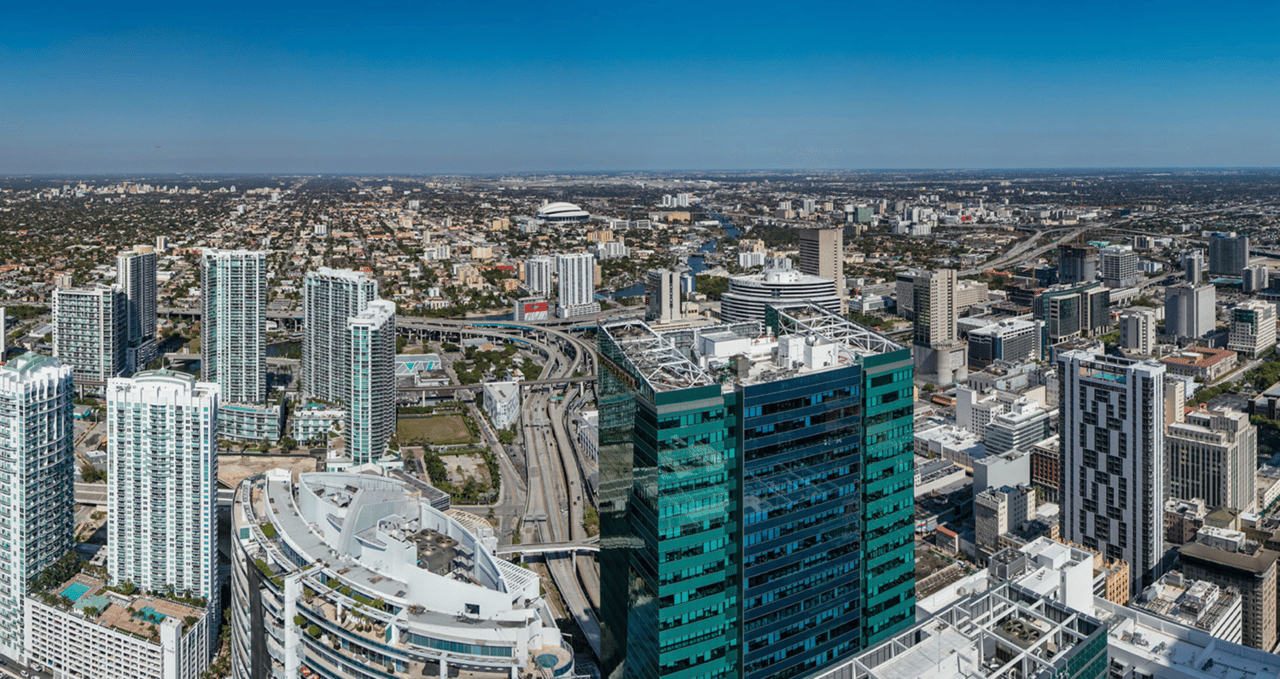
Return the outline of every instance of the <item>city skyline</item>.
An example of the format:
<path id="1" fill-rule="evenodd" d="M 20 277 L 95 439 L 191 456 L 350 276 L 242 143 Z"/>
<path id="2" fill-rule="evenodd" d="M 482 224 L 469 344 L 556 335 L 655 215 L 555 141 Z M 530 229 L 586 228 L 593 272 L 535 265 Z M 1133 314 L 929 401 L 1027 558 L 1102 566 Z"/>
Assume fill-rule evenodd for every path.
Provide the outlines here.
<path id="1" fill-rule="evenodd" d="M 1276 65 L 1275 7 L 1250 7 L 1252 21 L 1198 5 L 1074 7 L 1071 13 L 1008 5 L 975 12 L 932 2 L 912 9 L 812 5 L 781 13 L 748 6 L 533 6 L 499 3 L 479 12 L 454 6 L 351 11 L 337 6 L 255 7 L 249 20 L 230 19 L 173 6 L 73 7 L 56 16 L 26 8 L 6 9 L 0 31 L 7 126 L 0 134 L 0 173 L 168 172 L 490 172 L 780 168 L 923 168 L 1272 167 L 1280 163 L 1280 138 L 1269 124 L 1280 94 Z"/>

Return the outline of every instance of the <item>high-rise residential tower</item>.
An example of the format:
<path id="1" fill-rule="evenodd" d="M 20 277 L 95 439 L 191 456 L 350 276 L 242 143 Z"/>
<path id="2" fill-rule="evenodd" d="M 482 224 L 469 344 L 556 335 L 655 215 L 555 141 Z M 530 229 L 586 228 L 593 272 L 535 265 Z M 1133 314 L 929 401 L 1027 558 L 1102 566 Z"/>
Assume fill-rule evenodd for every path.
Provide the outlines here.
<path id="1" fill-rule="evenodd" d="M 563 318 L 599 312 L 599 303 L 595 301 L 595 258 L 588 252 L 557 255 L 558 287 L 558 315 Z"/>
<path id="2" fill-rule="evenodd" d="M 912 289 L 914 317 L 913 355 L 916 372 L 921 378 L 940 385 L 963 381 L 967 376 L 967 355 L 965 343 L 959 341 L 957 333 L 958 307 L 956 297 L 957 279 L 955 270 L 943 269 L 916 275 Z"/>
<path id="3" fill-rule="evenodd" d="M 347 327 L 349 319 L 362 313 L 370 302 L 378 298 L 378 282 L 366 273 L 322 267 L 305 275 L 303 284 L 304 296 L 304 320 L 302 358 L 302 379 L 303 391 L 307 396 L 332 403 L 345 402 L 350 388 L 351 337 Z"/>
<path id="4" fill-rule="evenodd" d="M 648 271 L 646 278 L 646 294 L 647 298 L 646 320 L 667 323 L 680 318 L 681 314 L 679 280 L 679 272 L 664 269 Z"/>
<path id="5" fill-rule="evenodd" d="M 142 369 L 156 354 L 157 285 L 156 279 L 157 256 L 152 246 L 137 246 L 132 250 L 120 253 L 117 257 L 117 284 L 123 291 L 127 301 L 127 345 L 131 364 L 134 370 Z"/>
<path id="6" fill-rule="evenodd" d="M 1107 560 L 1122 559 L 1131 566 L 1131 594 L 1135 595 L 1160 578 L 1165 551 L 1163 521 L 1167 477 L 1165 468 L 1164 423 L 1164 387 L 1165 365 L 1079 351 L 1068 351 L 1058 355 L 1060 421 L 1064 423 L 1060 436 L 1062 531 L 1064 539 L 1098 552 Z"/>
<path id="7" fill-rule="evenodd" d="M 1190 250 L 1183 254 L 1182 261 L 1185 281 L 1197 286 L 1202 282 L 1205 265 L 1204 258 L 1204 250 Z"/>
<path id="8" fill-rule="evenodd" d="M 108 572 L 113 583 L 132 582 L 146 592 L 171 588 L 213 601 L 210 611 L 218 612 L 217 474 L 217 452 L 219 388 L 216 384 L 196 381 L 193 375 L 166 370 L 138 372 L 134 377 L 111 379 L 107 391 L 108 461 L 111 472 L 108 479 Z"/>
<path id="9" fill-rule="evenodd" d="M 829 229 L 798 229 L 799 243 L 799 258 L 798 269 L 803 273 L 835 280 L 837 293 L 843 299 L 847 294 L 844 271 L 843 228 L 831 228 Z"/>
<path id="10" fill-rule="evenodd" d="M 1125 245 L 1113 245 L 1100 249 L 1099 254 L 1103 283 L 1111 288 L 1122 288 L 1134 286 L 1142 278 L 1142 274 L 1137 253 L 1133 251 L 1132 247 Z"/>
<path id="11" fill-rule="evenodd" d="M 0 478 L 0 495 L 4 517 L 0 532 L 0 651 L 12 658 L 20 657 L 23 647 L 24 597 L 31 581 L 73 547 L 74 471 L 73 370 L 56 359 L 28 352 L 0 367 L 0 457 L 5 463 Z"/>
<path id="12" fill-rule="evenodd" d="M 1245 236 L 1239 236 L 1234 232 L 1218 232 L 1209 235 L 1209 273 L 1225 276 L 1238 277 L 1242 275 L 1243 269 L 1249 265 L 1249 238 Z"/>
<path id="13" fill-rule="evenodd" d="M 205 250 L 202 257 L 202 321 L 201 336 L 202 376 L 205 381 L 217 383 L 221 389 L 221 400 L 233 403 L 262 403 L 266 396 L 265 347 L 267 288 L 266 252 L 260 251 L 233 250 Z"/>
<path id="14" fill-rule="evenodd" d="M 396 424 L 395 381 L 395 337 L 396 331 L 395 304 L 384 300 L 370 301 L 365 310 L 347 320 L 347 332 L 350 338 L 349 389 L 345 402 L 346 411 L 345 428 L 347 451 L 353 465 L 357 466 L 377 462 L 385 453 Z"/>
<path id="15" fill-rule="evenodd" d="M 1119 315 L 1120 346 L 1144 355 L 1151 355 L 1155 347 L 1157 323 L 1154 310 L 1144 307 L 1127 309 Z"/>
<path id="16" fill-rule="evenodd" d="M 549 256 L 538 256 L 528 259 L 525 265 L 525 275 L 524 279 L 525 287 L 531 295 L 545 297 L 549 297 L 552 290 L 552 283 L 555 266 L 555 260 Z"/>
<path id="17" fill-rule="evenodd" d="M 604 676 L 796 677 L 810 674 L 889 636 L 912 622 L 914 605 L 912 426 L 910 350 L 814 304 L 768 310 L 768 334 L 751 322 L 661 333 L 638 321 L 621 321 L 600 327 L 601 610 Z"/>
<path id="18" fill-rule="evenodd" d="M 60 288 L 53 291 L 53 353 L 63 364 L 71 367 L 78 382 L 104 385 L 107 380 L 125 373 L 128 369 L 127 336 L 128 307 L 126 297 L 118 286 L 99 285 L 87 288 Z"/>

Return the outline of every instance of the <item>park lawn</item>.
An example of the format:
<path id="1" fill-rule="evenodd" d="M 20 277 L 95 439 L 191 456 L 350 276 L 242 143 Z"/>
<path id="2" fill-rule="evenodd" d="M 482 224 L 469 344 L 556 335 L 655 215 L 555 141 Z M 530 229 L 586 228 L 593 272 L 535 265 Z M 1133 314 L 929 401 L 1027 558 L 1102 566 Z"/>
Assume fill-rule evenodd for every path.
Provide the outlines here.
<path id="1" fill-rule="evenodd" d="M 459 415 L 439 415 L 428 417 L 402 418 L 397 421 L 397 438 L 404 443 L 419 441 L 437 445 L 448 445 L 474 442 L 465 421 Z"/>

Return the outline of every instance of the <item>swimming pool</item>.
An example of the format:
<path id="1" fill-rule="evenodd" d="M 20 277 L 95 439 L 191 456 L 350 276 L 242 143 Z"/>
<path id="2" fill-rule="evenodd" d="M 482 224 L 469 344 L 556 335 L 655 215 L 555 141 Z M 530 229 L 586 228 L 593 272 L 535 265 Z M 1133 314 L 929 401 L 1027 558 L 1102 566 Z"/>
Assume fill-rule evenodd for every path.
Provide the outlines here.
<path id="1" fill-rule="evenodd" d="M 74 602 L 88 592 L 90 588 L 88 586 L 81 583 L 72 583 L 62 590 L 61 595 Z"/>

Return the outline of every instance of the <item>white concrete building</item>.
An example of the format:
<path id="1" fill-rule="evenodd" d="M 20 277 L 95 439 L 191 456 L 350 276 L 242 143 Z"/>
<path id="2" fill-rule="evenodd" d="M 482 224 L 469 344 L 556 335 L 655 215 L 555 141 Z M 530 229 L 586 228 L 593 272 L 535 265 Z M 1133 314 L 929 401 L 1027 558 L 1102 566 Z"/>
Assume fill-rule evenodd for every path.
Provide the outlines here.
<path id="1" fill-rule="evenodd" d="M 557 255 L 558 287 L 558 305 L 567 308 L 589 305 L 595 302 L 594 291 L 594 273 L 595 261 L 590 253 L 573 253 Z"/>
<path id="2" fill-rule="evenodd" d="M 1250 300 L 1238 304 L 1232 311 L 1232 318 L 1227 349 L 1256 358 L 1276 344 L 1276 310 L 1274 304 L 1259 300 Z"/>
<path id="3" fill-rule="evenodd" d="M 1139 266 L 1139 257 L 1130 246 L 1122 245 L 1112 245 L 1099 249 L 1099 262 L 1104 284 L 1111 288 L 1124 288 L 1134 286 L 1142 277 Z"/>
<path id="4" fill-rule="evenodd" d="M 55 676 L 88 679 L 197 679 L 208 668 L 212 649 L 211 644 L 218 631 L 215 617 L 207 614 L 210 609 L 191 606 L 155 596 L 139 595 L 127 596 L 103 589 L 104 583 L 81 573 L 58 588 L 72 603 L 70 608 L 55 600 L 51 603 L 34 594 L 25 599 L 24 627 L 27 641 L 27 658 L 53 670 Z"/>
<path id="5" fill-rule="evenodd" d="M 348 319 L 346 326 L 350 338 L 351 360 L 346 368 L 350 371 L 348 396 L 345 400 L 344 434 L 346 441 L 346 453 L 354 466 L 359 466 L 380 461 L 387 454 L 387 446 L 396 428 L 395 358 L 396 308 L 394 303 L 384 300 L 375 300 L 368 303 L 365 311 Z"/>
<path id="6" fill-rule="evenodd" d="M 580 417 L 580 426 L 578 430 L 578 440 L 581 450 L 586 454 L 587 458 L 593 461 L 598 461 L 599 419 L 599 412 L 594 411 L 582 411 Z"/>
<path id="7" fill-rule="evenodd" d="M 107 565 L 112 584 L 131 582 L 147 592 L 169 588 L 211 600 L 213 611 L 220 611 L 217 601 L 219 595 L 216 497 L 217 489 L 217 447 L 220 390 L 217 384 L 196 381 L 190 374 L 158 369 L 108 381 L 107 391 L 108 484 Z"/>
<path id="8" fill-rule="evenodd" d="M 1137 307 L 1122 311 L 1119 318 L 1120 346 L 1124 348 L 1147 356 L 1151 355 L 1156 343 L 1156 332 L 1157 322 L 1154 310 L 1146 307 Z"/>
<path id="9" fill-rule="evenodd" d="M 373 277 L 362 272 L 322 267 L 306 274 L 303 281 L 304 320 L 302 350 L 302 390 L 308 397 L 334 404 L 346 402 L 350 388 L 351 339 L 347 327 L 348 320 L 364 311 L 370 302 L 378 298 L 378 283 Z"/>
<path id="10" fill-rule="evenodd" d="M 1161 576 L 1161 560 L 1164 554 L 1163 505 L 1167 496 L 1164 445 L 1164 365 L 1153 362 L 1143 362 L 1080 351 L 1068 351 L 1057 356 L 1062 396 L 1060 404 L 1062 426 L 1060 450 L 1062 470 L 1063 539 L 1101 553 L 1107 560 L 1122 559 L 1131 565 L 1131 595 L 1143 590 Z"/>
<path id="11" fill-rule="evenodd" d="M 520 388 L 518 382 L 487 382 L 482 384 L 483 398 L 483 405 L 495 429 L 506 429 L 513 426 L 519 418 L 520 412 Z"/>
<path id="12" fill-rule="evenodd" d="M 56 359 L 27 352 L 0 367 L 0 453 L 5 469 L 0 476 L 0 508 L 5 517 L 0 529 L 0 629 L 0 653 L 18 659 L 23 653 L 23 598 L 30 581 L 59 559 L 73 545 L 74 467 L 72 369 Z"/>
<path id="13" fill-rule="evenodd" d="M 525 264 L 524 283 L 530 295 L 542 297 L 550 297 L 552 290 L 552 283 L 555 266 L 555 260 L 549 256 L 538 256 L 528 259 Z"/>
<path id="14" fill-rule="evenodd" d="M 278 677 L 482 676 L 572 675 L 574 654 L 557 629 L 535 573 L 494 556 L 481 536 L 430 503 L 427 486 L 368 474 L 306 473 L 293 480 L 286 470 L 274 470 L 241 483 L 232 509 L 231 658 L 234 677 L 249 677 L 253 666 Z"/>
<path id="15" fill-rule="evenodd" d="M 809 301 L 835 313 L 839 313 L 841 302 L 834 280 L 805 274 L 792 268 L 789 258 L 773 258 L 766 261 L 764 272 L 758 274 L 730 277 L 727 292 L 722 295 L 720 313 L 722 319 L 727 322 L 764 321 L 766 305 L 783 304 Z"/>
<path id="16" fill-rule="evenodd" d="M 1188 500 L 1202 498 L 1211 507 L 1225 507 L 1247 512 L 1254 511 L 1256 502 L 1255 473 L 1257 466 L 1257 430 L 1245 413 L 1225 408 L 1216 408 L 1212 410 L 1197 410 L 1187 413 L 1183 421 L 1169 424 L 1165 433 L 1166 468 L 1169 481 L 1168 497 Z"/>
<path id="17" fill-rule="evenodd" d="M 1241 592 L 1233 588 L 1224 588 L 1207 581 L 1186 579 L 1182 574 L 1175 571 L 1165 575 L 1160 580 L 1143 591 L 1142 595 L 1130 603 L 1131 607 L 1208 633 L 1213 637 L 1237 644 L 1243 641 L 1243 608 Z"/>
<path id="18" fill-rule="evenodd" d="M 1216 288 L 1212 285 L 1194 285 L 1183 283 L 1167 287 L 1165 304 L 1166 320 L 1166 334 L 1182 338 L 1199 338 L 1214 329 L 1216 322 Z"/>
<path id="19" fill-rule="evenodd" d="M 230 403 L 262 404 L 266 398 L 265 335 L 266 331 L 267 279 L 266 252 L 241 250 L 209 250 L 202 252 L 202 302 L 201 357 L 202 377 L 204 381 L 217 383 L 221 389 L 220 400 Z"/>
<path id="20" fill-rule="evenodd" d="M 127 371 L 128 301 L 122 290 L 118 286 L 100 285 L 86 288 L 60 288 L 53 291 L 52 317 L 53 355 L 73 370 L 77 383 L 82 386 L 92 382 L 102 383 Z"/>

